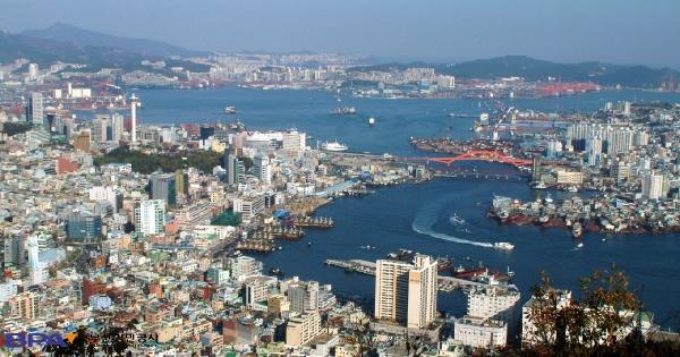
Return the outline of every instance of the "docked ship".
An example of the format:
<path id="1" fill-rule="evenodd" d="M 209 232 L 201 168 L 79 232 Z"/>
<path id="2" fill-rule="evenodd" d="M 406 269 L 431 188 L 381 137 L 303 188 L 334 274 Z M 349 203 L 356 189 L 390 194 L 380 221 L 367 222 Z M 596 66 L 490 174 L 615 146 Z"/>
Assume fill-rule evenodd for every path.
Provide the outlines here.
<path id="1" fill-rule="evenodd" d="M 496 242 L 492 245 L 495 249 L 504 250 L 512 250 L 514 249 L 514 245 L 508 242 Z"/>
<path id="2" fill-rule="evenodd" d="M 583 228 L 580 222 L 575 222 L 572 227 L 572 236 L 577 239 L 582 237 L 583 232 Z"/>
<path id="3" fill-rule="evenodd" d="M 323 151 L 338 152 L 343 152 L 348 150 L 348 148 L 346 145 L 342 144 L 337 141 L 332 141 L 334 142 L 326 142 L 322 143 L 321 147 Z"/>
<path id="4" fill-rule="evenodd" d="M 356 108 L 352 106 L 348 107 L 339 107 L 335 109 L 330 113 L 333 115 L 355 115 L 356 113 Z"/>
<path id="5" fill-rule="evenodd" d="M 237 111 L 235 106 L 226 106 L 224 110 L 226 114 L 236 114 Z"/>

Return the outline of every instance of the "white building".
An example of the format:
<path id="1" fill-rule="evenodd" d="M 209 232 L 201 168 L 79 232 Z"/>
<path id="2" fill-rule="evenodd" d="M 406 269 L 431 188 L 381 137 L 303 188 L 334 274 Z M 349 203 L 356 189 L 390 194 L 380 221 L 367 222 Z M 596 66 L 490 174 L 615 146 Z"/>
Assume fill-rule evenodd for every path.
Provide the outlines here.
<path id="1" fill-rule="evenodd" d="M 456 340 L 461 341 L 464 345 L 476 348 L 489 348 L 504 347 L 507 343 L 507 324 L 502 321 L 491 319 L 487 319 L 468 316 L 456 320 L 454 327 L 454 336 Z"/>
<path id="2" fill-rule="evenodd" d="M 291 153 L 297 153 L 304 152 L 306 148 L 306 134 L 293 130 L 283 134 L 282 139 L 282 147 L 283 151 Z"/>
<path id="3" fill-rule="evenodd" d="M 165 210 L 165 202 L 162 200 L 144 200 L 139 203 L 135 210 L 135 218 L 136 230 L 141 233 L 151 235 L 158 234 L 164 231 L 164 227 L 166 223 Z"/>
<path id="4" fill-rule="evenodd" d="M 241 198 L 237 198 L 233 200 L 233 211 L 236 213 L 240 213 L 243 221 L 249 221 L 258 214 L 264 211 L 265 204 L 263 196 L 257 196 L 255 197 Z"/>

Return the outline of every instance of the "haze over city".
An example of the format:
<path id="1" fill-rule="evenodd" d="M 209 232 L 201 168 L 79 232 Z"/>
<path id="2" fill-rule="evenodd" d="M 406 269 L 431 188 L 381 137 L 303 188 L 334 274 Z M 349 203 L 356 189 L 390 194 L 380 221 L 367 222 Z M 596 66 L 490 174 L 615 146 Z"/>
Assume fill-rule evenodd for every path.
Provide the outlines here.
<path id="1" fill-rule="evenodd" d="M 288 52 L 293 51 L 340 52 L 374 56 L 380 60 L 450 62 L 507 55 L 525 55 L 558 62 L 600 61 L 621 64 L 643 64 L 657 67 L 668 66 L 679 69 L 680 46 L 671 46 L 667 40 L 680 37 L 680 22 L 676 20 L 680 9 L 680 2 L 670 0 L 634 1 L 603 0 L 599 1 L 488 0 L 480 1 L 332 1 L 219 1 L 209 0 L 187 1 L 75 0 L 69 1 L 31 0 L 8 0 L 0 14 L 0 28 L 13 32 L 42 28 L 60 22 L 114 35 L 160 40 L 192 49 L 228 52 L 246 51 Z"/>

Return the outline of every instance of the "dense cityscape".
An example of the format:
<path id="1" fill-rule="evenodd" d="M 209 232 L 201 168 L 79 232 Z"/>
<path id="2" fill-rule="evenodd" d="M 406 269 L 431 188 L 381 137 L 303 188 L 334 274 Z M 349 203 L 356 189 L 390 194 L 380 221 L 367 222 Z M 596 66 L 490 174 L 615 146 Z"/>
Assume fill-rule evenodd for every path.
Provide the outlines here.
<path id="1" fill-rule="evenodd" d="M 330 52 L 201 52 L 148 41 L 139 49 L 137 42 L 58 24 L 44 30 L 0 34 L 0 356 L 349 356 L 622 355 L 664 356 L 680 353 L 677 278 L 674 268 L 680 224 L 680 97 L 676 71 L 603 64 L 562 65 L 516 56 L 454 64 L 384 63 L 367 56 Z M 73 32 L 111 44 L 53 42 L 49 34 Z"/>

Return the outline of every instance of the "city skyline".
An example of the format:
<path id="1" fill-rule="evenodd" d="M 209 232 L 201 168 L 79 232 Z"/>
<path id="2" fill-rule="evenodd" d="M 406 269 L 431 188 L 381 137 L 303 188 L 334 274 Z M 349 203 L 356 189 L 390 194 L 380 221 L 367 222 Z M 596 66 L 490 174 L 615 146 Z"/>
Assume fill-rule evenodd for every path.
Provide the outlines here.
<path id="1" fill-rule="evenodd" d="M 402 61 L 455 62 L 508 55 L 524 55 L 547 60 L 566 63 L 592 61 L 680 68 L 678 57 L 680 50 L 667 45 L 662 39 L 680 35 L 680 24 L 673 20 L 673 8 L 680 10 L 680 4 L 665 0 L 620 2 L 606 0 L 594 4 L 582 1 L 545 3 L 533 0 L 522 0 L 511 3 L 493 0 L 476 3 L 459 3 L 433 2 L 417 7 L 377 1 L 366 4 L 355 1 L 320 5 L 306 0 L 297 3 L 262 1 L 239 3 L 205 0 L 194 2 L 170 1 L 162 9 L 151 3 L 123 1 L 102 1 L 95 4 L 79 0 L 61 4 L 41 0 L 10 1 L 0 16 L 3 29 L 12 32 L 44 28 L 59 22 L 118 36 L 159 40 L 192 49 L 225 52 L 255 51 L 278 52 L 312 51 L 349 53 L 376 57 L 380 61 Z"/>

